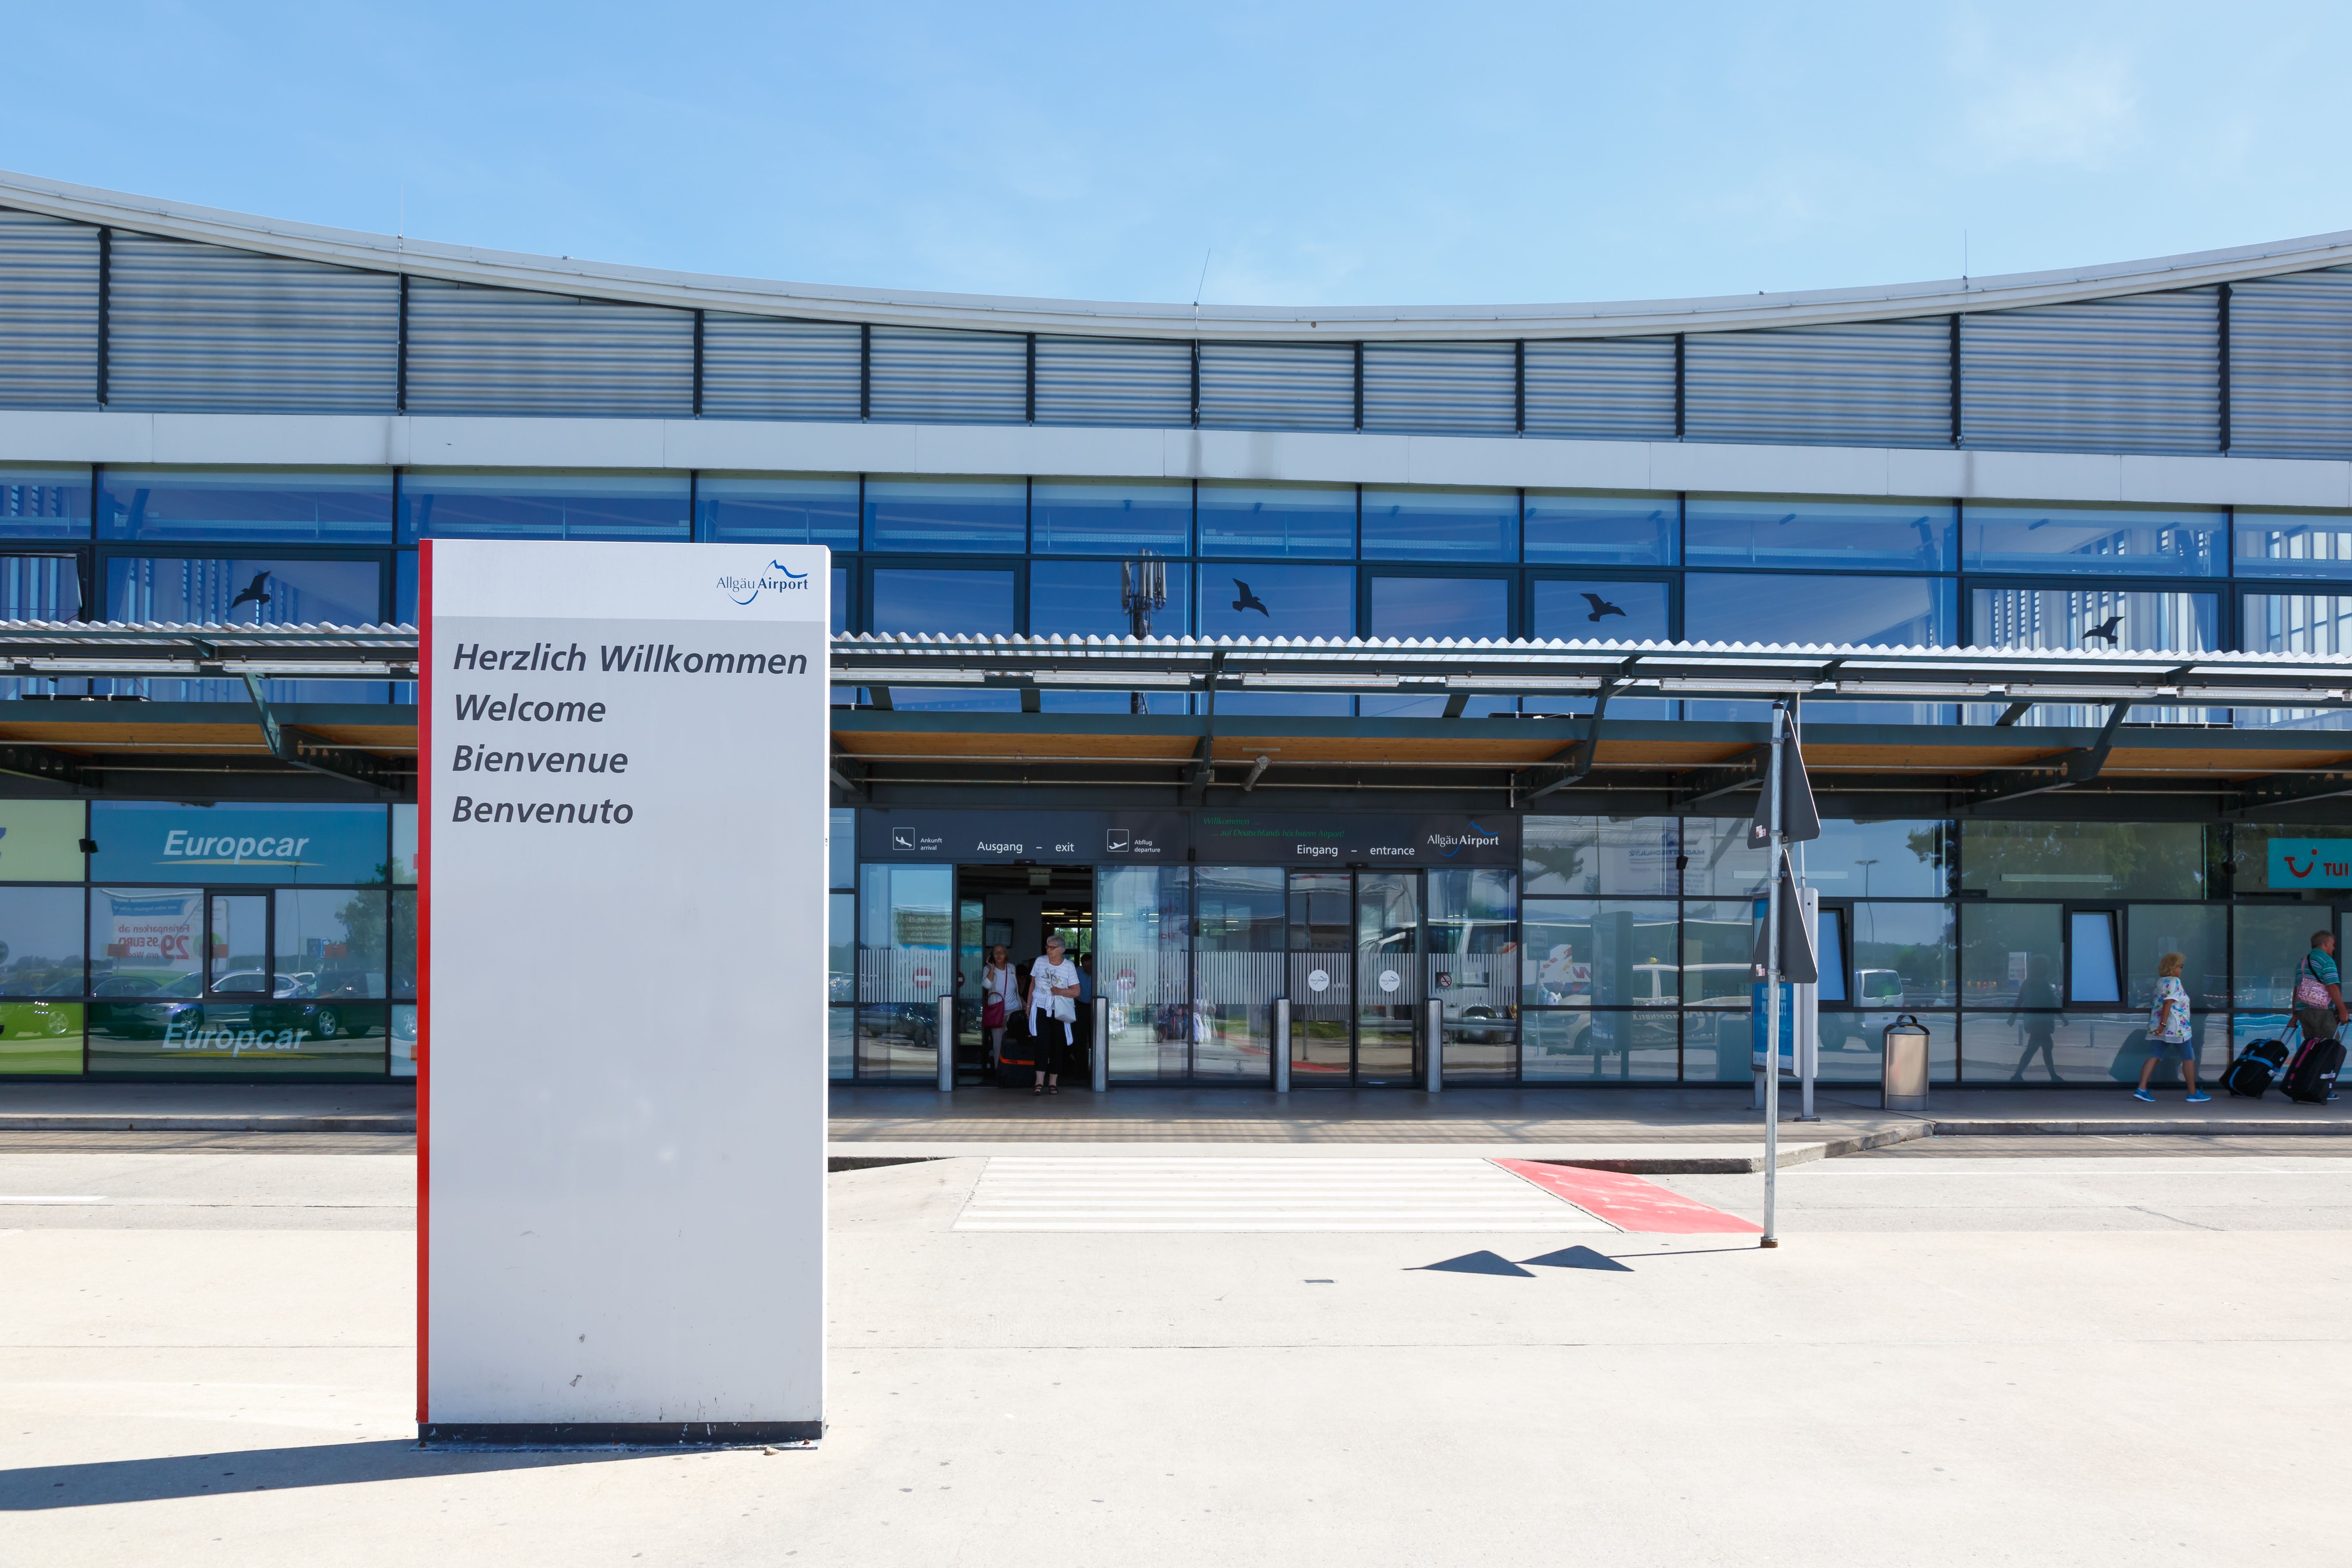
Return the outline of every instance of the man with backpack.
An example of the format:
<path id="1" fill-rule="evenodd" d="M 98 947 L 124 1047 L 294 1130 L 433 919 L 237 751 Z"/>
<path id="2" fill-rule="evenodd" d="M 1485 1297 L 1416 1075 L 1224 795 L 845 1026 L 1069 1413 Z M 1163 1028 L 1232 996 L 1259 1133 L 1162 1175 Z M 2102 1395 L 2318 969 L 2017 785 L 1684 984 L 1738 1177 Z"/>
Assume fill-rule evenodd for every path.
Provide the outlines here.
<path id="1" fill-rule="evenodd" d="M 2345 1049 L 2336 1037 L 2339 1026 L 2348 1016 L 2335 953 L 2336 936 L 2324 928 L 2312 933 L 2311 949 L 2298 965 L 2293 999 L 2295 1020 L 2302 1032 L 2304 1043 L 2288 1066 L 2283 1086 L 2289 1099 L 2307 1103 L 2322 1103 L 2335 1099 L 2335 1081 L 2345 1059 Z"/>
<path id="2" fill-rule="evenodd" d="M 2348 1016 L 2335 954 L 2336 939 L 2334 933 L 2324 929 L 2311 934 L 2311 949 L 2297 967 L 2294 997 L 2294 1016 L 2306 1042 L 2334 1037 Z"/>

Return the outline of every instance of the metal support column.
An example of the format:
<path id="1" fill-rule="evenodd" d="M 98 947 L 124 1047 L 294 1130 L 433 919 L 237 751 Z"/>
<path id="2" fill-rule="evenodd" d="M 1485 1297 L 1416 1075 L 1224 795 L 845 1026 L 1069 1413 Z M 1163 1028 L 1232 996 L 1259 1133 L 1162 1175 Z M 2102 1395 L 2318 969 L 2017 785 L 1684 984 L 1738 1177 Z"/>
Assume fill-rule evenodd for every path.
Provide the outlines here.
<path id="1" fill-rule="evenodd" d="M 1108 998 L 1097 995 L 1093 1004 L 1092 1031 L 1089 1049 L 1091 1090 L 1099 1094 L 1108 1091 L 1108 1056 L 1110 1004 Z"/>
<path id="2" fill-rule="evenodd" d="M 1433 998 L 1425 1003 L 1424 1031 L 1426 1046 L 1424 1090 L 1433 1094 L 1443 1092 L 1442 1054 L 1444 1004 L 1442 1000 Z"/>
<path id="3" fill-rule="evenodd" d="M 939 997 L 936 1003 L 935 1030 L 938 1047 L 938 1067 L 937 1088 L 940 1092 L 951 1093 L 955 1087 L 955 1048 L 956 1001 L 952 995 Z"/>
<path id="4" fill-rule="evenodd" d="M 1291 1088 L 1291 1041 L 1292 1030 L 1291 1004 L 1287 997 L 1276 998 L 1273 1004 L 1273 1090 L 1278 1094 L 1289 1092 Z"/>
<path id="5" fill-rule="evenodd" d="M 1786 751 L 1782 744 L 1788 716 L 1785 704 L 1774 705 L 1770 763 L 1764 781 L 1769 798 L 1767 961 L 1764 993 L 1767 1019 L 1762 1107 L 1765 1127 L 1765 1190 L 1762 1247 L 1776 1247 L 1777 1159 L 1780 1069 L 1780 925 L 1782 880 L 1780 868 L 1782 846 L 1784 792 L 1781 780 Z"/>

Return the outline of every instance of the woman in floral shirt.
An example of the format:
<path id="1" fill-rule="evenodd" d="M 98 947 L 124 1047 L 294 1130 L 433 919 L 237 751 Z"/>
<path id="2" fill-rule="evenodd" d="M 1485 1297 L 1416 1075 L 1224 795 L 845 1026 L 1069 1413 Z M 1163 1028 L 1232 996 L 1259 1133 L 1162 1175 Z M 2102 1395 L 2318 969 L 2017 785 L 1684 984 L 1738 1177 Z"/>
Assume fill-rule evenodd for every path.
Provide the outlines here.
<path id="1" fill-rule="evenodd" d="M 2191 1039 L 2189 1002 L 2180 977 L 2186 961 L 2182 952 L 2167 952 L 2159 962 L 2147 1032 L 2152 1048 L 2143 1066 L 2135 1097 L 2147 1102 L 2155 1100 L 2148 1085 L 2158 1062 L 2179 1058 L 2190 1104 L 2210 1101 L 2210 1096 L 2199 1089 L 2196 1079 L 2196 1054 Z"/>

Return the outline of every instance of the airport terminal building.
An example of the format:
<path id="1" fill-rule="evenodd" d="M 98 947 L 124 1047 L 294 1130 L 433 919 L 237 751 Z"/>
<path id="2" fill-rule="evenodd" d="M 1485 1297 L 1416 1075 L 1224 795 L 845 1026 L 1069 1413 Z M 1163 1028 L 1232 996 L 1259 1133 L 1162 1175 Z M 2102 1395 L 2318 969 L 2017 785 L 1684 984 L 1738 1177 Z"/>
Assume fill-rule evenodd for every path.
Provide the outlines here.
<path id="1" fill-rule="evenodd" d="M 2278 1031 L 2306 939 L 2352 906 L 2352 234 L 2053 273 L 1819 292 L 1603 305 L 1286 310 L 929 295 L 676 274 L 320 228 L 0 174 L 0 1076 L 401 1077 L 415 1069 L 415 602 L 419 542 L 445 538 L 782 542 L 833 551 L 832 1071 L 839 1079 L 935 1081 L 938 998 L 955 995 L 965 1081 L 985 1077 L 979 953 L 1064 933 L 1108 1003 L 1110 1082 L 1267 1085 L 1276 1000 L 1290 1002 L 1294 1086 L 1419 1087 L 1426 1004 L 1441 1003 L 1447 1084 L 1744 1083 L 1750 1070 L 1750 915 L 1764 859 L 1743 844 L 1773 700 L 1795 700 L 1826 826 L 1804 868 L 1822 893 L 1823 1078 L 1875 1079 L 1879 1029 L 1901 1013 L 1927 1025 L 1943 1081 L 2106 1085 L 2136 1079 L 2157 959 L 2181 952 L 2209 1071 L 2237 1040 Z M 268 679 L 245 679 L 236 648 L 270 648 Z"/>

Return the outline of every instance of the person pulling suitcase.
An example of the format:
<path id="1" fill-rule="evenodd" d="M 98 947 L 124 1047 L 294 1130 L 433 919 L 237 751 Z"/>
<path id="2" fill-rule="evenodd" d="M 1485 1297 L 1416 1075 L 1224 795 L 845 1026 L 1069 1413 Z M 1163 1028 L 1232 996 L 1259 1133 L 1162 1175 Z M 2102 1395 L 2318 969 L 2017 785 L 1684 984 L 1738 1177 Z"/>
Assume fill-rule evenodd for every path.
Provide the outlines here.
<path id="1" fill-rule="evenodd" d="M 2335 1099 L 2335 1081 L 2344 1064 L 2346 1050 L 2336 1037 L 2338 1026 L 2346 1020 L 2347 1010 L 2335 956 L 2336 943 L 2334 933 L 2324 929 L 2312 933 L 2310 951 L 2298 965 L 2294 996 L 2295 1018 L 2305 1036 L 2304 1043 L 2288 1066 L 2282 1087 L 2289 1099 L 2303 1103 L 2325 1103 Z"/>

